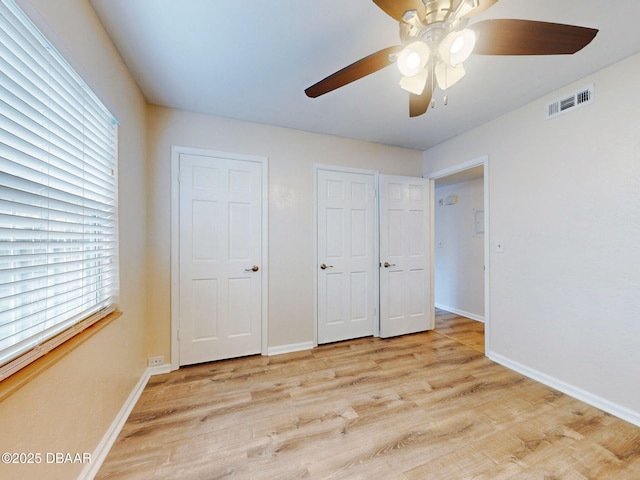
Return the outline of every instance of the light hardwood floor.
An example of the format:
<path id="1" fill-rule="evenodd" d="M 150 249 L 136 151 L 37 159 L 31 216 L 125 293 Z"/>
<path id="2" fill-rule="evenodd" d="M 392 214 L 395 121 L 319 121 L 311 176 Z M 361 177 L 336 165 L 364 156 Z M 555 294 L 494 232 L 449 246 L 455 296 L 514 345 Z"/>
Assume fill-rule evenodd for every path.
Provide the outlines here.
<path id="1" fill-rule="evenodd" d="M 322 346 L 315 350 L 270 357 L 254 357 L 203 364 L 152 377 L 96 478 L 101 479 L 330 479 L 403 480 L 445 479 L 640 480 L 640 429 L 498 365 L 483 356 L 482 324 L 439 311 L 436 331 L 386 340 L 368 338 Z"/>

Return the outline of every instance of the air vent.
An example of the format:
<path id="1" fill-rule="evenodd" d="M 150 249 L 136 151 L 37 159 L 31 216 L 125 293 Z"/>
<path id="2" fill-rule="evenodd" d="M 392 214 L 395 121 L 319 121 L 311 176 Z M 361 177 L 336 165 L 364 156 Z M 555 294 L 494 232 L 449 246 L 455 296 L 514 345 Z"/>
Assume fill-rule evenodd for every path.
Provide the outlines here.
<path id="1" fill-rule="evenodd" d="M 547 105 L 545 113 L 545 119 L 550 119 L 579 107 L 587 105 L 593 102 L 594 92 L 594 86 L 590 85 L 572 94 L 557 100 Z"/>

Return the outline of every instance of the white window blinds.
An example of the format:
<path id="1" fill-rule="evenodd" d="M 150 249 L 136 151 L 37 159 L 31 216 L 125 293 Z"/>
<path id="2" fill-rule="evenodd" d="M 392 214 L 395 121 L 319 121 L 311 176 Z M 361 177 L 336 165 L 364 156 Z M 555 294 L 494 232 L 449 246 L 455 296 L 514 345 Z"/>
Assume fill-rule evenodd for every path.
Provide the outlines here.
<path id="1" fill-rule="evenodd" d="M 63 58 L 11 0 L 0 0 L 0 380 L 56 346 L 115 309 L 118 294 L 117 223 L 117 125 L 113 117 Z"/>

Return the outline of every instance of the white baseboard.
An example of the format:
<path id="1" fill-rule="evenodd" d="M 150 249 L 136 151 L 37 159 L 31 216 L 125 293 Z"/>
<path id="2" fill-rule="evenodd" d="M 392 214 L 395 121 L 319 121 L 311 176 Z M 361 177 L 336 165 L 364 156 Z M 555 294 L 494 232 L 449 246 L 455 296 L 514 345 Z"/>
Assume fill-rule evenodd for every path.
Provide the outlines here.
<path id="1" fill-rule="evenodd" d="M 437 303 L 436 302 L 435 307 L 464 317 L 484 323 L 485 323 L 485 318 L 482 316 L 461 310 L 448 306 Z"/>
<path id="2" fill-rule="evenodd" d="M 314 349 L 314 343 L 310 341 L 311 342 L 305 342 L 285 345 L 273 347 L 268 347 L 268 355 L 270 356 L 301 351 Z"/>
<path id="3" fill-rule="evenodd" d="M 640 427 L 640 413 L 619 405 L 603 398 L 564 382 L 514 361 L 493 352 L 489 352 L 487 356 L 492 360 L 508 368 L 568 395 L 635 425 Z"/>
<path id="4" fill-rule="evenodd" d="M 78 479 L 81 480 L 93 480 L 117 438 L 131 412 L 142 393 L 150 377 L 157 374 L 167 373 L 171 371 L 171 365 L 166 364 L 154 367 L 148 367 L 143 373 L 141 377 L 133 389 L 112 423 L 93 453 L 91 459 L 91 463 L 86 464 Z"/>
<path id="5" fill-rule="evenodd" d="M 171 364 L 165 364 L 156 366 L 150 367 L 148 367 L 147 370 L 151 376 L 162 374 L 170 373 L 173 369 Z"/>

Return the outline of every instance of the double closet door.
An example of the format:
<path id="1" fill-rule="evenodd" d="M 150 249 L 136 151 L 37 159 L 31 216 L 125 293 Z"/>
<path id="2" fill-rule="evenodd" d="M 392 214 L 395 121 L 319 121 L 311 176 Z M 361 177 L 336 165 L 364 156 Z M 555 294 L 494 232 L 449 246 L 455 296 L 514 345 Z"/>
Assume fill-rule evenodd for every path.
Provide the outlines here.
<path id="1" fill-rule="evenodd" d="M 422 178 L 381 175 L 366 172 L 317 169 L 317 340 L 320 344 L 373 335 L 389 337 L 432 329 L 433 296 L 431 283 L 430 208 L 430 181 Z"/>

